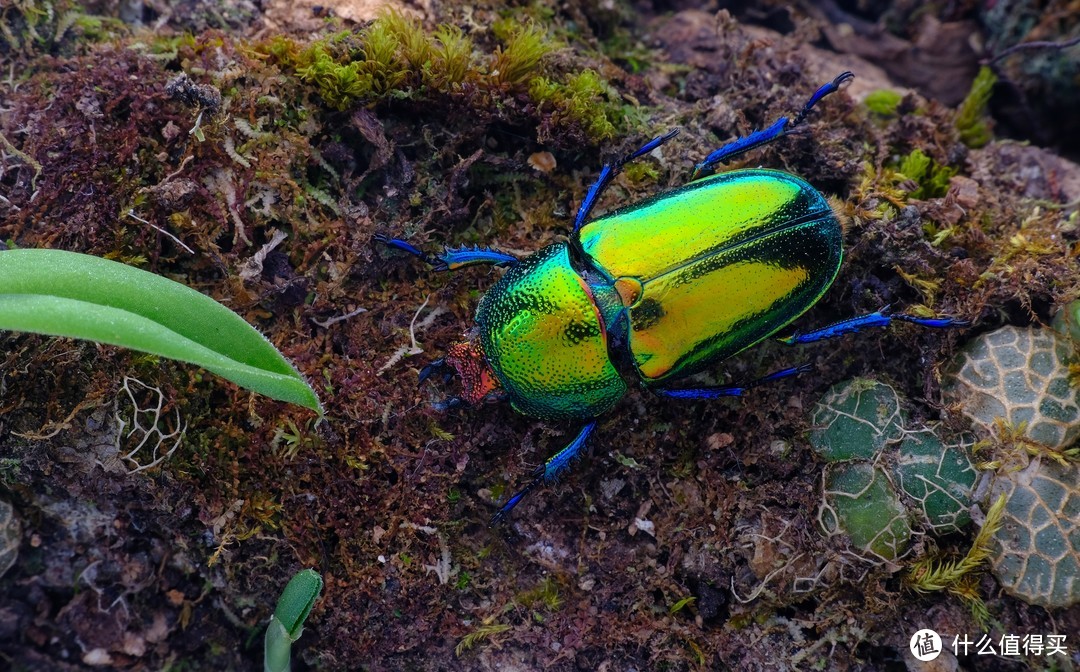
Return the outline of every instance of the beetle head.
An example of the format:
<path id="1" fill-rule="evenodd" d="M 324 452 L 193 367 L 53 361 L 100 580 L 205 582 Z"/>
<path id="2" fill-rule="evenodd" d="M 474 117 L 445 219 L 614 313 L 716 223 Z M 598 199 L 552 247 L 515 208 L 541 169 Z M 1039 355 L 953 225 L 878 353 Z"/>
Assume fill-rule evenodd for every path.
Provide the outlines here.
<path id="1" fill-rule="evenodd" d="M 500 391 L 501 385 L 486 360 L 478 338 L 469 339 L 452 345 L 443 359 L 432 363 L 421 372 L 421 382 L 436 369 L 452 367 L 458 375 L 462 387 L 460 400 L 471 405 L 479 404 L 491 395 Z"/>

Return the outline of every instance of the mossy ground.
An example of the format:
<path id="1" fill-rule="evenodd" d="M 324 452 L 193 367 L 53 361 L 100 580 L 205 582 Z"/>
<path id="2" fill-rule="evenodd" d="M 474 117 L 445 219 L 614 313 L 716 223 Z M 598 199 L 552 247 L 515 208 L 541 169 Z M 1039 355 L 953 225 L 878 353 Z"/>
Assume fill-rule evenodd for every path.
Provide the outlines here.
<path id="1" fill-rule="evenodd" d="M 591 3 L 530 7 L 531 21 L 508 22 L 506 9 L 486 3 L 469 11 L 448 11 L 376 54 L 361 29 L 329 24 L 320 38 L 257 34 L 223 5 L 200 16 L 185 5 L 156 33 L 112 21 L 60 32 L 58 10 L 39 20 L 33 37 L 3 47 L 0 126 L 7 141 L 0 184 L 0 238 L 22 247 L 60 247 L 119 259 L 179 280 L 224 302 L 262 330 L 315 384 L 327 409 L 327 420 L 247 393 L 190 367 L 79 342 L 5 333 L 0 368 L 0 489 L 24 522 L 19 564 L 0 579 L 0 655 L 26 668 L 78 665 L 88 650 L 104 649 L 119 668 L 256 669 L 261 658 L 261 633 L 280 589 L 301 566 L 322 571 L 327 584 L 296 654 L 318 669 L 626 669 L 751 669 L 765 660 L 792 660 L 794 666 L 886 668 L 911 635 L 904 614 L 934 609 L 959 632 L 976 630 L 961 603 L 905 591 L 888 568 L 867 564 L 815 531 L 821 468 L 804 438 L 806 409 L 834 382 L 873 371 L 914 401 L 913 420 L 937 419 L 936 367 L 966 335 L 907 326 L 793 350 L 766 344 L 727 363 L 704 382 L 748 380 L 782 366 L 811 361 L 816 373 L 755 390 L 746 400 L 688 404 L 635 391 L 598 426 L 593 453 L 564 483 L 536 494 L 499 530 L 486 527 L 499 498 L 569 439 L 570 429 L 534 422 L 501 405 L 439 414 L 430 407 L 454 387 L 415 387 L 416 371 L 458 338 L 497 271 L 479 268 L 442 276 L 371 244 L 375 232 L 404 236 L 418 246 L 485 244 L 525 254 L 562 237 L 599 166 L 677 124 L 683 134 L 611 186 L 600 211 L 680 183 L 705 152 L 799 108 L 816 86 L 857 63 L 815 68 L 802 49 L 816 34 L 801 16 L 787 35 L 762 36 L 727 16 L 598 9 Z M 744 160 L 797 173 L 832 196 L 847 225 L 846 262 L 832 290 L 799 324 L 806 329 L 886 305 L 964 316 L 984 328 L 1041 321 L 1080 290 L 1076 224 L 1050 154 L 1007 142 L 968 149 L 954 110 L 909 93 L 886 115 L 839 94 L 818 107 L 806 129 Z M 102 469 L 94 447 L 112 443 L 113 407 L 125 374 L 157 387 L 187 427 L 185 443 L 162 469 L 134 476 Z M 999 594 L 988 577 L 981 587 L 1004 632 L 1080 632 L 1080 611 L 1046 614 Z M 467 64 L 436 52 L 453 40 L 455 26 L 473 42 Z M 526 162 L 537 151 L 552 152 L 558 166 L 542 174 Z M 277 229 L 289 236 L 258 263 L 251 261 Z M 24 15 L 7 11 L 8 29 L 26 35 Z M 540 57 L 509 57 L 516 38 Z M 963 554 L 963 535 L 943 547 Z M 935 550 L 923 539 L 910 558 Z M 170 84 L 184 72 L 194 87 Z"/>

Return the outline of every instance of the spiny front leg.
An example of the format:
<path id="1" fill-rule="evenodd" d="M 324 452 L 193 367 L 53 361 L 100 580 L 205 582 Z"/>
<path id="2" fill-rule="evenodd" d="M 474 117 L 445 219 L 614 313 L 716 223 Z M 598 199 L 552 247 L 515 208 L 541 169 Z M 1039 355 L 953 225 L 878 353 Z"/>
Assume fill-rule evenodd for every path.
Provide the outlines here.
<path id="1" fill-rule="evenodd" d="M 562 474 L 569 469 L 573 462 L 581 457 L 586 447 L 587 440 L 596 427 L 596 421 L 592 421 L 583 427 L 575 439 L 566 447 L 551 457 L 534 471 L 532 480 L 509 499 L 491 519 L 490 526 L 494 526 L 500 524 L 510 512 L 515 507 L 532 491 L 541 484 L 551 484 L 557 481 Z"/>
<path id="2" fill-rule="evenodd" d="M 401 239 L 391 238 L 382 234 L 376 234 L 373 239 L 379 243 L 391 248 L 403 251 L 416 257 L 437 271 L 449 271 L 476 265 L 513 265 L 518 263 L 518 259 L 511 255 L 488 248 L 474 247 L 445 248 L 441 254 L 433 255 L 425 252 Z"/>

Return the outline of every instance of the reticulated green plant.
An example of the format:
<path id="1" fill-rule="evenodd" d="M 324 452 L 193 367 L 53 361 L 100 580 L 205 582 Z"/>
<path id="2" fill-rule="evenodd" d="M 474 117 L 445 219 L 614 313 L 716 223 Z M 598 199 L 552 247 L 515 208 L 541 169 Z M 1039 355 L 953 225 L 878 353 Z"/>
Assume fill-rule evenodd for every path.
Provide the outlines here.
<path id="1" fill-rule="evenodd" d="M 887 443 L 897 441 L 901 438 L 906 420 L 898 395 L 892 387 L 871 379 L 854 379 L 833 386 L 814 407 L 811 417 L 812 428 L 808 438 L 814 450 L 826 461 L 838 461 L 854 459 L 873 459 Z"/>
<path id="2" fill-rule="evenodd" d="M 911 535 L 908 513 L 882 470 L 867 462 L 853 461 L 829 466 L 826 471 L 823 500 L 819 515 L 819 523 L 827 535 L 847 534 L 853 546 L 890 562 L 896 560 L 907 550 Z"/>
<path id="3" fill-rule="evenodd" d="M 1074 346 L 1070 339 L 1051 329 L 1006 327 L 981 335 L 962 348 L 952 362 L 944 368 L 942 389 L 946 400 L 958 405 L 963 414 L 988 435 L 1003 439 L 1002 430 L 1054 451 L 1066 449 L 1080 439 L 1080 390 L 1069 384 L 1069 363 L 1074 356 Z"/>
<path id="4" fill-rule="evenodd" d="M 123 347 L 195 364 L 256 392 L 322 412 L 318 397 L 300 374 L 265 337 L 229 309 L 205 295 L 166 278 L 113 261 L 61 250 L 15 250 L 0 251 L 0 329 L 79 338 Z"/>
<path id="5" fill-rule="evenodd" d="M 1080 434 L 1080 389 L 1070 385 L 1070 366 L 1075 364 L 1077 348 L 1070 322 L 1076 319 L 1077 306 L 1071 303 L 1053 321 L 1057 329 L 1006 327 L 981 335 L 966 345 L 944 369 L 942 392 L 986 437 L 990 448 L 986 467 L 996 469 L 990 489 L 991 497 L 1005 497 L 1002 528 L 992 538 L 990 558 L 993 572 L 1007 592 L 1030 603 L 1052 608 L 1080 604 L 1080 447 L 1075 446 Z"/>
<path id="6" fill-rule="evenodd" d="M 1080 603 L 1080 466 L 1073 464 L 1061 464 L 1051 459 L 1035 458 L 1022 470 L 1002 469 L 991 486 L 991 496 L 1002 496 L 1006 498 L 1001 528 L 993 535 L 991 557 L 992 571 L 1007 592 L 1029 603 L 1052 608 L 1065 608 Z"/>
<path id="7" fill-rule="evenodd" d="M 941 426 L 909 428 L 901 397 L 891 386 L 871 379 L 855 379 L 834 385 L 812 409 L 809 439 L 814 451 L 829 463 L 825 468 L 824 491 L 819 520 L 826 534 L 846 533 L 856 548 L 893 562 L 906 550 L 914 522 L 934 535 L 955 532 L 970 522 L 971 493 L 977 476 L 968 454 L 976 440 L 967 434 L 954 441 L 944 439 Z"/>
<path id="8" fill-rule="evenodd" d="M 955 121 L 955 125 L 960 135 L 961 141 L 968 146 L 974 148 L 979 148 L 984 146 L 992 139 L 992 135 L 986 113 L 987 105 L 991 96 L 994 86 L 997 82 L 997 77 L 988 66 L 982 66 L 972 84 L 972 88 L 958 109 Z"/>
<path id="9" fill-rule="evenodd" d="M 968 456 L 977 441 L 973 435 L 964 434 L 955 442 L 944 442 L 939 435 L 939 430 L 928 429 L 906 432 L 891 460 L 891 476 L 896 487 L 907 496 L 927 527 L 937 535 L 958 531 L 970 523 L 971 492 L 977 477 L 977 472 Z"/>

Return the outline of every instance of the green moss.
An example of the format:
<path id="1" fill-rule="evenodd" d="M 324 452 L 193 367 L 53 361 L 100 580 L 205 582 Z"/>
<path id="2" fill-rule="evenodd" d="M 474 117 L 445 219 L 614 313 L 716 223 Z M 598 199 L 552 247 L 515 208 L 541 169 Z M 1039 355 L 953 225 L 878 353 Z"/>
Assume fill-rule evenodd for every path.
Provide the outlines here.
<path id="1" fill-rule="evenodd" d="M 491 67 L 490 75 L 495 82 L 511 86 L 526 84 L 536 74 L 542 58 L 555 49 L 543 29 L 534 24 L 521 24 L 511 19 L 505 19 L 494 23 L 493 32 L 504 44 L 496 50 Z"/>
<path id="2" fill-rule="evenodd" d="M 882 89 L 873 92 L 868 95 L 864 102 L 868 109 L 872 112 L 880 116 L 887 117 L 895 116 L 898 107 L 903 97 L 896 91 L 886 89 Z"/>
<path id="3" fill-rule="evenodd" d="M 471 39 L 464 35 L 459 27 L 447 25 L 442 25 L 437 28 L 434 34 L 435 43 L 431 50 L 432 59 L 430 65 L 425 66 L 425 81 L 438 89 L 450 91 L 465 81 L 467 75 L 473 68 L 473 44 Z"/>
<path id="4" fill-rule="evenodd" d="M 947 193 L 949 186 L 949 180 L 957 173 L 957 169 L 947 166 L 942 166 L 938 164 L 920 150 L 916 149 L 901 160 L 898 171 L 903 177 L 918 183 L 918 187 L 908 194 L 909 198 L 922 199 L 943 197 Z"/>
<path id="5" fill-rule="evenodd" d="M 343 110 L 350 106 L 353 101 L 371 93 L 370 80 L 364 79 L 360 72 L 360 63 L 354 62 L 339 64 L 326 50 L 324 45 L 316 43 L 304 51 L 299 61 L 307 64 L 297 68 L 297 73 L 302 80 L 317 87 L 320 95 L 330 106 Z"/>
<path id="6" fill-rule="evenodd" d="M 501 43 L 492 54 L 477 54 L 473 41 L 457 26 L 441 24 L 429 35 L 417 20 L 389 12 L 358 33 L 340 32 L 302 47 L 289 38 L 274 37 L 254 49 L 313 87 L 329 106 L 343 111 L 357 104 L 370 104 L 388 98 L 424 101 L 464 103 L 477 109 L 479 118 L 525 113 L 516 94 L 526 90 L 537 104 L 531 112 L 548 135 L 554 128 L 570 125 L 582 128 L 585 135 L 598 141 L 612 138 L 625 124 L 626 112 L 619 96 L 597 72 L 587 69 L 566 75 L 550 72 L 543 59 L 559 46 L 538 24 L 505 18 L 492 25 L 492 32 Z"/>
<path id="7" fill-rule="evenodd" d="M 587 69 L 569 79 L 564 85 L 544 77 L 536 77 L 531 81 L 529 91 L 530 97 L 540 105 L 548 104 L 554 108 L 556 115 L 561 115 L 582 125 L 590 136 L 600 140 L 609 139 L 616 136 L 616 121 L 621 121 L 620 107 L 610 102 L 614 97 L 610 88 L 595 71 Z"/>
<path id="8" fill-rule="evenodd" d="M 984 146 L 991 140 L 992 136 L 986 117 L 986 107 L 998 78 L 988 66 L 983 66 L 973 82 L 971 90 L 958 109 L 955 121 L 955 125 L 963 142 L 969 147 L 976 148 Z"/>

